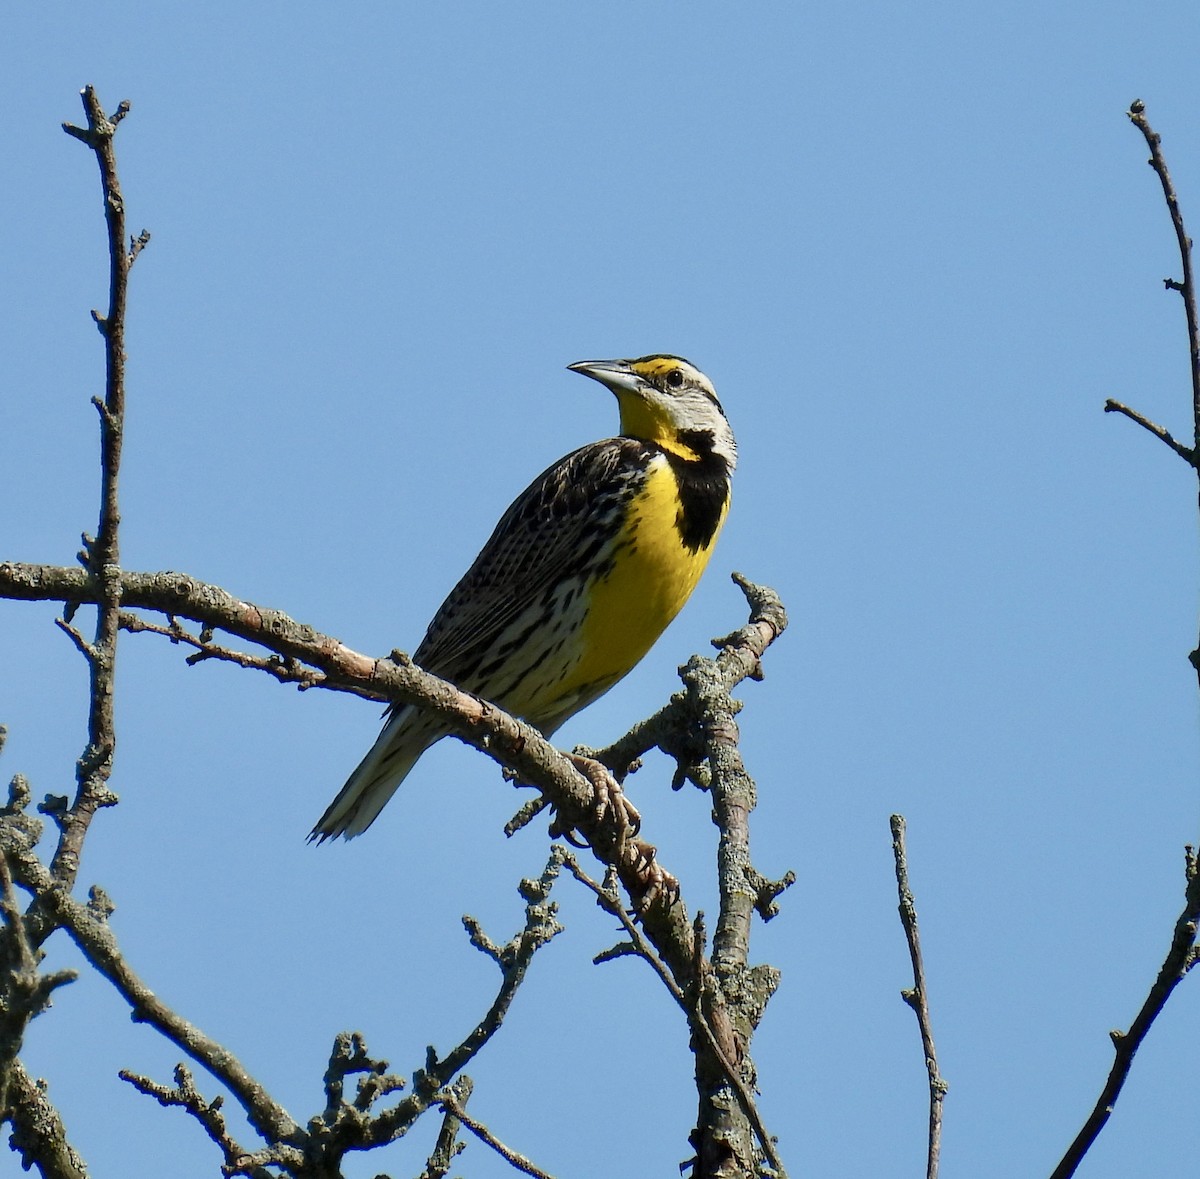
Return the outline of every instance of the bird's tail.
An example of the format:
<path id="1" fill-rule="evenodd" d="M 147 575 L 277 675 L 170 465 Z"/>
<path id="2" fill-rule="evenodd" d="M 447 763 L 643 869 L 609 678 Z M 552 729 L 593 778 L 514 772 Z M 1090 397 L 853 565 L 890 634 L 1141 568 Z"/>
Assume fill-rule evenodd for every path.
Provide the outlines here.
<path id="1" fill-rule="evenodd" d="M 309 838 L 318 842 L 340 836 L 349 839 L 361 834 L 370 826 L 425 750 L 446 732 L 438 726 L 435 718 L 412 706 L 400 706 L 387 722 L 375 742 L 311 832 Z"/>

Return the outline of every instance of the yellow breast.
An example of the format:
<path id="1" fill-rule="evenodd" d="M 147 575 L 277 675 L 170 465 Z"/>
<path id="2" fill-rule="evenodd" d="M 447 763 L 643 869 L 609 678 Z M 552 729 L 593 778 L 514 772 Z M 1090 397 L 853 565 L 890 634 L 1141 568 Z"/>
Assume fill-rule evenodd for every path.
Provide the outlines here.
<path id="1" fill-rule="evenodd" d="M 720 529 L 719 524 L 706 545 L 691 550 L 683 544 L 678 525 L 680 502 L 675 474 L 665 457 L 651 461 L 644 483 L 632 503 L 624 527 L 614 544 L 612 569 L 592 587 L 586 619 L 581 632 L 582 656 L 571 681 L 593 699 L 630 671 L 654 643 L 689 598 L 707 564 Z M 729 504 L 727 498 L 720 517 L 722 524 Z"/>

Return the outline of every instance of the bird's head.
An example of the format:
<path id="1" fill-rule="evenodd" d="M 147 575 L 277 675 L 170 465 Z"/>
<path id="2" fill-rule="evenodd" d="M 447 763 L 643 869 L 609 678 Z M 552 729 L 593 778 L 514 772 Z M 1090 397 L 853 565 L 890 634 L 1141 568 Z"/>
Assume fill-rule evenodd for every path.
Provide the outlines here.
<path id="1" fill-rule="evenodd" d="M 622 434 L 654 443 L 689 461 L 721 459 L 731 473 L 736 464 L 737 451 L 733 434 L 710 380 L 690 362 L 674 355 L 656 354 L 632 360 L 586 361 L 570 364 L 568 368 L 598 381 L 610 389 L 618 399 Z"/>

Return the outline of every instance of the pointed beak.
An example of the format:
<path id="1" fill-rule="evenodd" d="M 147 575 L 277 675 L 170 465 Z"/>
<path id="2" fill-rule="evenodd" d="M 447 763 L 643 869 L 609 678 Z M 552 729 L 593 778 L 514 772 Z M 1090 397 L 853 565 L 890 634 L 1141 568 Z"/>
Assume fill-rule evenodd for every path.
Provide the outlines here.
<path id="1" fill-rule="evenodd" d="M 621 392 L 639 393 L 642 385 L 641 379 L 631 368 L 629 362 L 618 360 L 608 361 L 580 361 L 567 366 L 569 370 L 589 377 L 603 384 L 616 394 Z"/>

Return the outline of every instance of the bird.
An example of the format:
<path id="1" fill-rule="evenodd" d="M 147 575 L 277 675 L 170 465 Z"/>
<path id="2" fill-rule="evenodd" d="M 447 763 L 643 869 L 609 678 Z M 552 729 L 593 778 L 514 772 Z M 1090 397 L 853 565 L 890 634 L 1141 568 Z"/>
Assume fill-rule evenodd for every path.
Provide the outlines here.
<path id="1" fill-rule="evenodd" d="M 652 354 L 635 359 L 576 362 L 566 367 L 607 387 L 619 402 L 620 435 L 583 445 L 546 469 L 507 509 L 470 568 L 439 607 L 412 658 L 418 666 L 532 724 L 547 737 L 573 715 L 600 697 L 634 668 L 688 600 L 707 564 L 728 512 L 737 453 L 735 438 L 711 381 L 694 365 L 675 354 Z M 357 837 L 371 825 L 425 750 L 452 731 L 444 720 L 414 704 L 391 704 L 380 735 L 315 826 L 309 840 Z"/>

